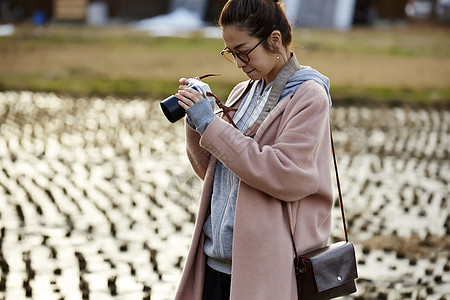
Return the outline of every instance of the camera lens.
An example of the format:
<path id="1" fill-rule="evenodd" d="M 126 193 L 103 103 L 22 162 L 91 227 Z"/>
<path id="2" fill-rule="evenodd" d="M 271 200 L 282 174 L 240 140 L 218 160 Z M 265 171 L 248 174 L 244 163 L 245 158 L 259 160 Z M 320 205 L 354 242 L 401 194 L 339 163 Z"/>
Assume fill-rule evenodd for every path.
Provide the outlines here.
<path id="1" fill-rule="evenodd" d="M 161 101 L 160 105 L 163 112 L 167 119 L 172 123 L 173 123 L 184 117 L 186 112 L 185 111 L 178 103 L 178 99 L 173 95 Z"/>

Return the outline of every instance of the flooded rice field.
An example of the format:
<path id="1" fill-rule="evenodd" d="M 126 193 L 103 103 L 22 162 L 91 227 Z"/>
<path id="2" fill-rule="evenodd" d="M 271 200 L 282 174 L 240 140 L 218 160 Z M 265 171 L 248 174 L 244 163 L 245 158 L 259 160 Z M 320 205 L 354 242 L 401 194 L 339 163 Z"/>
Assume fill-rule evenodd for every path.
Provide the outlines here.
<path id="1" fill-rule="evenodd" d="M 183 123 L 172 124 L 163 118 L 158 102 L 136 99 L 75 99 L 41 93 L 19 92 L 0 92 L 0 286 L 0 299 L 125 299 L 172 299 L 181 271 L 193 228 L 201 182 L 192 172 L 185 155 Z M 359 272 L 358 291 L 348 299 L 450 299 L 450 110 L 374 107 L 333 107 L 331 115 L 350 239 L 356 246 Z M 333 239 L 343 239 L 339 207 L 334 210 Z"/>

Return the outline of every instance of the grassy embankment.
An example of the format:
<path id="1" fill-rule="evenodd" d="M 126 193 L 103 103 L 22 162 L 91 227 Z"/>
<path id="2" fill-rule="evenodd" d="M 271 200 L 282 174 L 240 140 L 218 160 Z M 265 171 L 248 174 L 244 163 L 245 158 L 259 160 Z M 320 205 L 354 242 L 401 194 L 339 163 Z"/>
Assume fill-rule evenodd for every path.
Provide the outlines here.
<path id="1" fill-rule="evenodd" d="M 124 27 L 93 28 L 73 25 L 50 25 L 37 34 L 33 27 L 19 26 L 13 36 L 0 37 L 0 90 L 21 90 L 44 91 L 76 95 L 111 95 L 123 97 L 141 97 L 159 100 L 176 91 L 178 77 L 187 77 L 209 73 L 222 73 L 221 77 L 206 80 L 218 96 L 224 99 L 236 82 L 246 79 L 244 75 L 231 64 L 220 58 L 218 51 L 224 47 L 222 39 L 207 39 L 197 36 L 186 38 L 173 38 L 151 37 L 146 33 L 133 31 Z M 346 32 L 307 30 L 296 32 L 292 48 L 302 64 L 313 66 L 331 78 L 333 99 L 337 103 L 439 103 L 448 107 L 450 102 L 450 30 L 443 28 L 405 28 L 401 29 L 359 29 Z"/>

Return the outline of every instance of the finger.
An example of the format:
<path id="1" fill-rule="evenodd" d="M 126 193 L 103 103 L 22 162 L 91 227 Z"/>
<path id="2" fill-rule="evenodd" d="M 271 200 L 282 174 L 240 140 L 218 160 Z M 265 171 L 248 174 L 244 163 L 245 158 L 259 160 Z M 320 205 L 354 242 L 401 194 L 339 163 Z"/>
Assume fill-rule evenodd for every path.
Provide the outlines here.
<path id="1" fill-rule="evenodd" d="M 181 102 L 185 105 L 179 105 L 186 109 L 194 105 L 196 103 L 193 100 L 181 93 L 184 91 L 180 91 L 179 93 L 175 94 L 175 96 L 179 101 L 180 102 Z"/>
<path id="2" fill-rule="evenodd" d="M 188 89 L 179 90 L 179 92 L 177 92 L 186 98 L 190 99 L 193 103 L 195 103 L 199 101 L 203 98 L 203 95 L 194 89 L 190 88 L 186 88 Z"/>
<path id="3" fill-rule="evenodd" d="M 199 101 L 204 98 L 203 94 L 196 89 L 195 89 L 191 87 L 189 88 L 187 88 L 186 91 L 188 92 Z"/>
<path id="4" fill-rule="evenodd" d="M 185 85 L 189 84 L 189 80 L 186 78 L 181 78 L 180 77 L 179 82 L 181 85 Z"/>
<path id="5" fill-rule="evenodd" d="M 178 102 L 178 106 L 179 105 L 185 110 L 189 109 L 191 107 L 189 106 L 185 103 L 183 101 L 179 100 Z"/>

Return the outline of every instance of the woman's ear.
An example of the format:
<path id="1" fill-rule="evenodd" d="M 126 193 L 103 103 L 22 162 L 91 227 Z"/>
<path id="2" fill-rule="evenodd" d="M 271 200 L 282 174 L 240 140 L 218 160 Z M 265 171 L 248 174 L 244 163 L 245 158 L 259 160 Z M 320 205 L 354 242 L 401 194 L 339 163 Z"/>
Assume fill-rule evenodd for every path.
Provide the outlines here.
<path id="1" fill-rule="evenodd" d="M 270 43 L 269 43 L 272 49 L 272 51 L 277 52 L 282 48 L 282 36 L 280 31 L 278 30 L 274 30 L 270 36 Z"/>

